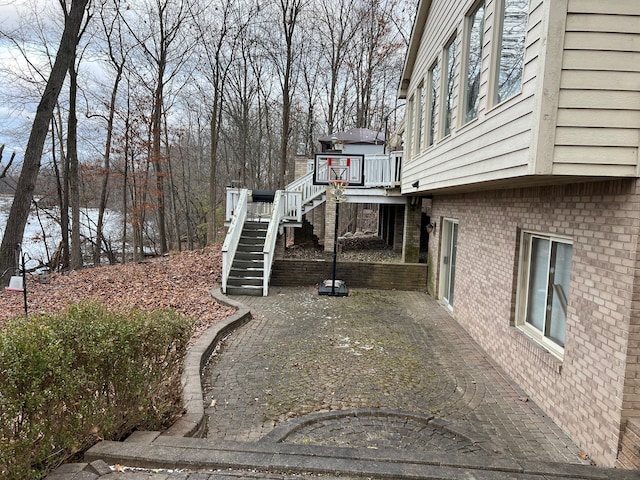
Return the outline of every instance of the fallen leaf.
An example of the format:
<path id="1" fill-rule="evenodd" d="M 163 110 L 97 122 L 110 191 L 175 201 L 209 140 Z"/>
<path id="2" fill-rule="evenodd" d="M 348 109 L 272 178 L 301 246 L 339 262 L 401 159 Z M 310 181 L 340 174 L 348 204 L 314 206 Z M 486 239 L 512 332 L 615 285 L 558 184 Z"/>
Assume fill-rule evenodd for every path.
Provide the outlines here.
<path id="1" fill-rule="evenodd" d="M 95 300 L 112 307 L 133 307 L 144 310 L 155 310 L 169 307 L 197 321 L 196 330 L 191 341 L 195 341 L 208 328 L 234 313 L 235 309 L 216 303 L 209 290 L 219 284 L 222 261 L 221 246 L 217 245 L 200 250 L 189 251 L 156 258 L 140 263 L 134 262 L 109 266 L 94 267 L 63 273 L 55 273 L 44 276 L 27 275 L 28 314 L 50 314 L 64 309 L 68 304 L 88 300 Z M 1 289 L 0 294 L 0 327 L 5 320 L 24 314 L 23 296 Z"/>

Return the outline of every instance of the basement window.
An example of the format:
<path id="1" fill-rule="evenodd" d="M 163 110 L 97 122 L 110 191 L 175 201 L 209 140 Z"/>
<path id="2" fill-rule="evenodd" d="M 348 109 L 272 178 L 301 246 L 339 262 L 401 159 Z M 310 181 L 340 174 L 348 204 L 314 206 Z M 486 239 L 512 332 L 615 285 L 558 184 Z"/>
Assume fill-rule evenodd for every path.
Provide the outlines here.
<path id="1" fill-rule="evenodd" d="M 518 308 L 517 326 L 557 357 L 562 358 L 564 351 L 572 256 L 572 243 L 569 239 L 524 232 L 519 273 Z"/>

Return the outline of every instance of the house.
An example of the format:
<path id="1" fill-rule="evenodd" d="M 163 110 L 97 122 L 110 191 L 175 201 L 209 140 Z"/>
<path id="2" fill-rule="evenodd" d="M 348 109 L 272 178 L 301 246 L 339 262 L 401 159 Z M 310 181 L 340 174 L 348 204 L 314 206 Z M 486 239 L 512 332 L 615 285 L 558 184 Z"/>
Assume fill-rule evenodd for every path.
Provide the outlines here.
<path id="1" fill-rule="evenodd" d="M 640 469 L 640 67 L 640 1 L 628 0 L 420 0 L 399 89 L 399 97 L 406 99 L 405 148 L 401 184 L 402 194 L 418 197 L 428 204 L 433 231 L 429 240 L 430 290 L 482 346 L 598 465 Z"/>
<path id="2" fill-rule="evenodd" d="M 384 154 L 386 145 L 384 132 L 363 128 L 355 128 L 342 132 L 336 132 L 330 135 L 323 136 L 318 139 L 321 147 L 321 152 L 339 152 L 347 154 L 351 153 L 370 154 Z"/>

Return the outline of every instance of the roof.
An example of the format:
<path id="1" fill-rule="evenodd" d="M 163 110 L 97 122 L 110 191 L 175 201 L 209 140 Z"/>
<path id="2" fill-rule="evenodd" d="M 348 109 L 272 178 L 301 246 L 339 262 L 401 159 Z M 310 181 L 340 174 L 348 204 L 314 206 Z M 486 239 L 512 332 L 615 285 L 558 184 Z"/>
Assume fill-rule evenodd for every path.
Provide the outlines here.
<path id="1" fill-rule="evenodd" d="M 347 144 L 383 144 L 385 140 L 385 136 L 384 132 L 363 128 L 355 128 L 342 132 L 338 132 L 318 138 L 320 143 L 330 143 L 338 141 Z"/>
<path id="2" fill-rule="evenodd" d="M 398 99 L 406 99 L 411 77 L 413 73 L 418 51 L 426 26 L 427 20 L 432 2 L 432 0 L 420 0 L 417 10 L 410 41 L 407 52 L 403 69 L 399 84 Z"/>

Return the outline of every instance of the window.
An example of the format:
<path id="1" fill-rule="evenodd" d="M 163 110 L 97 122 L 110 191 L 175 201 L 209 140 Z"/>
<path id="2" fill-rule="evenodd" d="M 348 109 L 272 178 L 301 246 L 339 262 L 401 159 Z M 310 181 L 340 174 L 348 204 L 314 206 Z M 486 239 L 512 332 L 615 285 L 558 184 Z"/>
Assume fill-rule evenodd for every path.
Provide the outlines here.
<path id="1" fill-rule="evenodd" d="M 520 91 L 522 86 L 522 78 L 524 66 L 525 44 L 527 29 L 529 0 L 503 0 L 499 1 L 500 23 L 497 30 L 497 58 L 494 82 L 494 94 L 493 101 L 494 105 L 509 99 Z"/>
<path id="2" fill-rule="evenodd" d="M 464 106 L 463 119 L 464 123 L 468 122 L 476 118 L 478 114 L 480 85 L 482 61 L 482 55 L 484 24 L 484 2 L 480 2 L 472 11 L 467 18 L 467 29 L 466 48 L 465 71 Z"/>
<path id="3" fill-rule="evenodd" d="M 455 35 L 447 44 L 445 48 L 445 53 L 444 60 L 445 64 L 443 68 L 445 77 L 444 78 L 444 82 L 446 94 L 443 104 L 444 103 L 442 134 L 444 136 L 451 134 L 452 120 L 455 73 L 456 41 Z"/>
<path id="4" fill-rule="evenodd" d="M 406 133 L 407 135 L 406 142 L 407 151 L 410 155 L 413 150 L 413 141 L 414 119 L 414 96 L 411 96 L 408 102 L 407 112 L 406 119 L 407 117 Z"/>
<path id="5" fill-rule="evenodd" d="M 436 61 L 430 69 L 428 75 L 429 94 L 428 107 L 428 121 L 427 142 L 429 146 L 435 142 L 435 138 L 436 128 L 435 130 L 437 115 L 437 98 L 439 79 L 439 69 Z"/>
<path id="6" fill-rule="evenodd" d="M 422 143 L 424 132 L 424 115 L 425 93 L 424 85 L 425 84 L 421 83 L 417 90 L 417 109 L 416 128 L 417 126 L 416 142 L 414 151 L 416 155 L 419 154 L 422 148 Z"/>
<path id="7" fill-rule="evenodd" d="M 569 292 L 572 252 L 572 245 L 570 240 L 524 232 L 523 236 L 520 275 L 520 304 L 518 310 L 518 325 L 540 343 L 560 357 L 564 352 L 566 321 Z"/>

